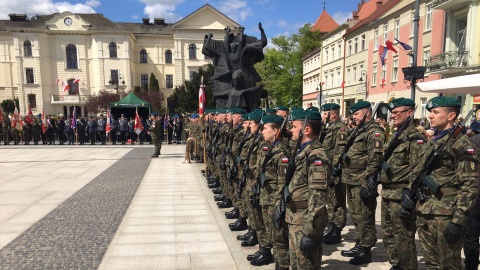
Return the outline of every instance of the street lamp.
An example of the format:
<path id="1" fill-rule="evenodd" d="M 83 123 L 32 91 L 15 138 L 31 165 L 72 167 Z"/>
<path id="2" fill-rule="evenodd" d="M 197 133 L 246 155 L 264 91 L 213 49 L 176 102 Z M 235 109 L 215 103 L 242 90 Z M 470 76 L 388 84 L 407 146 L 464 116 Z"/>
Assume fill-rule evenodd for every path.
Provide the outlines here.
<path id="1" fill-rule="evenodd" d="M 318 106 L 321 107 L 322 103 L 321 105 L 322 101 L 322 82 L 320 82 L 317 87 L 316 90 L 317 91 L 319 91 L 319 95 L 318 93 L 317 98 Z"/>
<path id="2" fill-rule="evenodd" d="M 359 79 L 359 82 L 363 82 L 363 77 L 364 75 L 367 80 L 367 72 L 364 70 L 362 70 L 361 73 L 361 75 Z"/>
<path id="3" fill-rule="evenodd" d="M 117 91 L 118 94 L 119 84 L 120 79 L 122 87 L 125 87 L 125 83 L 126 84 L 124 80 L 124 76 L 121 74 L 112 74 L 110 77 L 109 83 L 110 85 L 114 85 L 116 86 L 115 88 Z"/>

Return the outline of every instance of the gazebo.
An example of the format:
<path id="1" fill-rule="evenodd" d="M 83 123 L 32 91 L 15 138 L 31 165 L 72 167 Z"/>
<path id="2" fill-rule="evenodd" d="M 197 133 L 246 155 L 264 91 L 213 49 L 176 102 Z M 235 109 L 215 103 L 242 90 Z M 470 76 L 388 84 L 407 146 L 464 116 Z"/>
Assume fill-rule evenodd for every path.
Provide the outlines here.
<path id="1" fill-rule="evenodd" d="M 112 116 L 118 119 L 122 113 L 127 118 L 134 118 L 136 109 L 138 109 L 139 114 L 143 119 L 147 119 L 149 115 L 151 107 L 151 104 L 143 100 L 138 97 L 132 92 L 131 92 L 122 99 L 118 101 L 110 103 L 110 108 Z"/>

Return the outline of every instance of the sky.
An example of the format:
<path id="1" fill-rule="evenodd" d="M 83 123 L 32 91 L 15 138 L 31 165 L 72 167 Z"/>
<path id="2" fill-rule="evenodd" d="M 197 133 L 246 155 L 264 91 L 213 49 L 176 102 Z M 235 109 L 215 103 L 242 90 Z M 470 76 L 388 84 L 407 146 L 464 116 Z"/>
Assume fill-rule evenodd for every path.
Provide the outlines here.
<path id="1" fill-rule="evenodd" d="M 115 22 L 141 22 L 142 17 L 157 18 L 165 18 L 167 23 L 173 23 L 187 16 L 207 3 L 220 11 L 244 27 L 246 35 L 259 35 L 257 23 L 261 22 L 268 38 L 280 35 L 289 35 L 296 33 L 298 29 L 306 23 L 310 23 L 313 25 L 323 10 L 323 2 L 328 13 L 340 24 L 346 22 L 347 18 L 351 18 L 352 11 L 356 10 L 359 0 L 228 0 L 65 0 L 61 1 L 51 0 L 0 0 L 0 20 L 9 19 L 8 13 L 26 14 L 29 16 L 50 14 L 58 12 L 69 11 L 75 13 L 101 13 L 106 17 Z"/>

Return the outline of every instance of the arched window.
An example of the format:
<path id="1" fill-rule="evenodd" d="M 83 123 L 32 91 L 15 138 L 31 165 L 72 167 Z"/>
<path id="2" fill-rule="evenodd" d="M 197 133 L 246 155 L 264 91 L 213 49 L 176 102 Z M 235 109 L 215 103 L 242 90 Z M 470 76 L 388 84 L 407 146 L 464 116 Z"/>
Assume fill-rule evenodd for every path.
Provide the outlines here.
<path id="1" fill-rule="evenodd" d="M 167 50 L 165 53 L 165 63 L 170 64 L 172 63 L 172 52 L 171 50 Z"/>
<path id="2" fill-rule="evenodd" d="M 78 69 L 77 52 L 76 46 L 72 44 L 68 44 L 66 48 L 67 67 L 67 69 Z"/>
<path id="3" fill-rule="evenodd" d="M 194 44 L 190 44 L 189 47 L 189 59 L 197 59 L 196 54 L 196 45 Z"/>
<path id="4" fill-rule="evenodd" d="M 24 43 L 24 56 L 32 56 L 32 45 L 30 41 L 28 40 L 27 39 Z"/>
<path id="5" fill-rule="evenodd" d="M 147 63 L 147 51 L 145 49 L 141 49 L 143 50 L 140 50 L 140 63 Z"/>
<path id="6" fill-rule="evenodd" d="M 111 42 L 109 45 L 109 52 L 110 58 L 116 58 L 117 56 L 117 44 L 115 42 Z"/>
<path id="7" fill-rule="evenodd" d="M 69 87 L 68 89 L 69 95 L 77 95 L 79 92 L 79 81 L 75 79 L 69 79 L 67 82 Z"/>

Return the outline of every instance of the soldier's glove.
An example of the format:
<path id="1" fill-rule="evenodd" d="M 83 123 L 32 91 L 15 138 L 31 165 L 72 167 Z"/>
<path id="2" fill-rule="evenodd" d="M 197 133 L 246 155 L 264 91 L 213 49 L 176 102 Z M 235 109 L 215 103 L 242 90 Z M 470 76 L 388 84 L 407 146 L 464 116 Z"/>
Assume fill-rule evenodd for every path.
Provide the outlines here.
<path id="1" fill-rule="evenodd" d="M 452 245 L 458 242 L 463 234 L 464 228 L 463 226 L 452 222 L 450 222 L 447 226 L 444 232 L 444 235 L 446 239 L 446 242 L 450 245 Z"/>
<path id="2" fill-rule="evenodd" d="M 415 205 L 415 203 L 411 197 L 410 196 L 409 189 L 407 188 L 403 188 L 402 192 L 401 203 L 402 208 L 401 209 L 399 215 L 401 219 L 407 220 L 411 218 L 413 209 Z"/>
<path id="3" fill-rule="evenodd" d="M 304 235 L 301 240 L 300 243 L 300 249 L 304 255 L 304 256 L 308 258 L 312 258 L 313 257 L 316 244 L 316 241 L 312 238 L 310 236 Z"/>
<path id="4" fill-rule="evenodd" d="M 360 191 L 360 197 L 364 200 L 370 200 L 375 198 L 373 190 L 372 192 L 370 191 L 366 188 L 362 187 Z"/>
<path id="5" fill-rule="evenodd" d="M 373 191 L 377 189 L 378 175 L 379 174 L 371 174 L 367 179 L 367 184 L 368 190 Z"/>
<path id="6" fill-rule="evenodd" d="M 284 200 L 282 198 L 279 205 L 278 203 L 275 207 L 273 216 L 275 228 L 279 230 L 282 228 L 282 221 L 284 220 L 283 213 L 284 215 L 284 211 L 282 209 L 282 204 L 284 204 Z"/>

